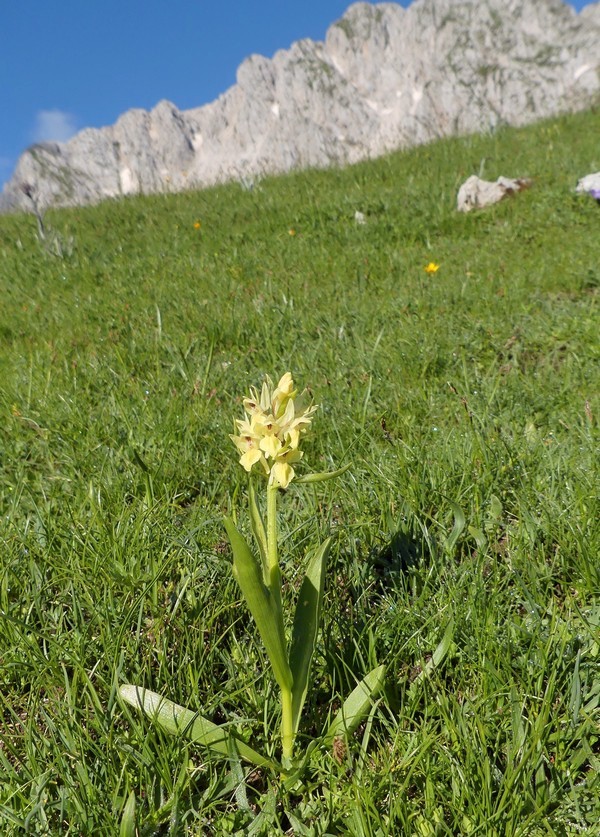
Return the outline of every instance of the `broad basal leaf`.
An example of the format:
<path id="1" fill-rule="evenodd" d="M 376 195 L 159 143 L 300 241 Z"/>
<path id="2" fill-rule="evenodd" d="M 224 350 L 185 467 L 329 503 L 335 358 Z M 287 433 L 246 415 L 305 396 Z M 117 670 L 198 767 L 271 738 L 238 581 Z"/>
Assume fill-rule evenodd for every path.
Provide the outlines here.
<path id="1" fill-rule="evenodd" d="M 203 745 L 224 756 L 229 756 L 232 742 L 241 758 L 258 766 L 268 767 L 274 770 L 280 770 L 279 766 L 250 747 L 233 731 L 219 726 L 191 710 L 175 703 L 152 691 L 133 685 L 127 684 L 119 687 L 119 694 L 125 702 L 145 712 L 149 718 L 171 734 L 183 735 L 188 740 Z"/>
<path id="2" fill-rule="evenodd" d="M 290 667 L 293 679 L 292 693 L 293 721 L 294 733 L 297 733 L 302 709 L 307 693 L 310 667 L 318 633 L 327 561 L 331 541 L 329 537 L 315 552 L 310 560 L 298 597 L 295 613 L 290 654 Z"/>
<path id="3" fill-rule="evenodd" d="M 247 543 L 230 519 L 225 518 L 224 523 L 233 551 L 233 572 L 253 617 L 270 660 L 276 680 L 282 690 L 290 691 L 292 687 L 292 676 L 288 663 L 283 618 L 280 605 L 264 583 L 262 567 L 250 550 Z"/>
<path id="4" fill-rule="evenodd" d="M 381 689 L 385 680 L 386 665 L 380 665 L 367 674 L 347 698 L 330 725 L 325 735 L 324 740 L 326 744 L 330 744 L 336 736 L 353 733 L 364 718 L 368 715 L 376 695 Z"/>

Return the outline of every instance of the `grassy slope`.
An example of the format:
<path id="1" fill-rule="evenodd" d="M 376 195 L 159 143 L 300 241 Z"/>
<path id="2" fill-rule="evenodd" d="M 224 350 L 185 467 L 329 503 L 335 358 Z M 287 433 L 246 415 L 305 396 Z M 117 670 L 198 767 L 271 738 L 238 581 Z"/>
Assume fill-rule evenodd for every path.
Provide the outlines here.
<path id="1" fill-rule="evenodd" d="M 224 510 L 241 505 L 245 483 L 227 436 L 247 386 L 290 369 L 322 406 L 306 460 L 316 470 L 353 463 L 342 479 L 313 489 L 291 488 L 284 506 L 292 582 L 297 555 L 333 530 L 336 543 L 306 731 L 320 723 L 334 692 L 344 694 L 376 662 L 389 662 L 389 689 L 366 739 L 356 738 L 341 766 L 325 753 L 305 791 L 281 804 L 316 834 L 572 834 L 598 820 L 599 593 L 597 478 L 599 392 L 598 237 L 600 210 L 592 200 L 572 194 L 577 177 L 600 168 L 600 113 L 593 112 L 491 136 L 447 141 L 348 169 L 267 179 L 251 193 L 232 185 L 185 195 L 149 197 L 47 215 L 64 251 L 59 258 L 40 245 L 32 217 L 0 218 L 0 411 L 0 494 L 2 549 L 0 564 L 0 818 L 5 833 L 113 834 L 128 792 L 136 791 L 140 832 L 216 833 L 247 827 L 252 813 L 236 808 L 223 766 L 166 738 L 116 703 L 118 682 L 143 683 L 220 721 L 250 718 L 257 747 L 274 738 L 276 700 L 260 675 L 262 659 L 230 575 L 220 520 Z M 531 190 L 483 212 L 462 216 L 453 211 L 457 186 L 471 173 L 534 177 Z M 451 623 L 454 639 L 440 665 L 419 675 Z M 262 779 L 254 775 L 248 802 L 261 805 Z M 430 277 L 422 269 L 432 259 L 442 266 Z M 198 768 L 192 775 L 180 769 L 189 756 Z M 367 215 L 365 226 L 354 224 L 355 209 Z"/>

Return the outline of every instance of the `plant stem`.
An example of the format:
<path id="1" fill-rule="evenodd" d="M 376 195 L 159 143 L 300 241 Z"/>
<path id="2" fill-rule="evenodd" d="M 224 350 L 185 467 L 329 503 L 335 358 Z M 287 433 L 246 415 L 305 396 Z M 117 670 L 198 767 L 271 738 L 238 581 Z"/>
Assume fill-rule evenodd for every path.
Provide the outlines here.
<path id="1" fill-rule="evenodd" d="M 291 690 L 285 689 L 281 693 L 282 711 L 281 729 L 282 745 L 282 760 L 284 767 L 291 760 L 293 753 L 294 740 L 295 736 L 293 726 L 293 698 Z"/>
<path id="2" fill-rule="evenodd" d="M 267 557 L 269 584 L 272 593 L 275 592 L 274 587 L 280 588 L 280 578 L 278 556 L 277 531 L 277 497 L 278 487 L 271 485 L 267 485 Z"/>
<path id="3" fill-rule="evenodd" d="M 281 594 L 281 573 L 278 559 L 277 496 L 279 490 L 277 486 L 267 485 L 267 556 L 269 588 L 278 609 L 279 617 L 283 624 L 283 614 Z M 295 736 L 293 726 L 293 701 L 291 689 L 281 688 L 281 709 L 282 713 L 281 722 L 282 752 L 284 762 L 291 760 Z"/>

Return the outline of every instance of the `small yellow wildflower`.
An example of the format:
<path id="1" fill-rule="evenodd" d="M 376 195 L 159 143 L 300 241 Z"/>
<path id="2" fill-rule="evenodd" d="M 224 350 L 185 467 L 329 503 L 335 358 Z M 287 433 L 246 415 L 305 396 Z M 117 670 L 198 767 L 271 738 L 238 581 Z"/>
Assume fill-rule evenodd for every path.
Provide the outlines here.
<path id="1" fill-rule="evenodd" d="M 302 459 L 303 453 L 299 449 L 300 439 L 308 430 L 317 407 L 308 403 L 304 392 L 298 397 L 291 374 L 287 371 L 274 389 L 270 377 L 266 378 L 259 393 L 254 387 L 250 388 L 250 397 L 244 399 L 243 404 L 246 415 L 244 419 L 234 421 L 238 432 L 230 437 L 241 454 L 239 462 L 249 473 L 255 464 L 259 464 L 269 479 L 269 483 L 283 488 L 287 487 L 296 474 L 292 465 Z"/>
<path id="2" fill-rule="evenodd" d="M 294 228 L 290 228 L 288 231 L 288 233 L 290 236 L 294 236 L 296 235 L 296 231 Z"/>
<path id="3" fill-rule="evenodd" d="M 434 274 L 439 270 L 440 266 L 440 265 L 434 262 L 431 262 L 426 265 L 424 269 L 426 273 L 430 274 Z"/>
<path id="4" fill-rule="evenodd" d="M 195 230 L 199 230 L 201 227 L 201 222 L 198 220 L 196 220 L 193 225 L 193 226 Z"/>

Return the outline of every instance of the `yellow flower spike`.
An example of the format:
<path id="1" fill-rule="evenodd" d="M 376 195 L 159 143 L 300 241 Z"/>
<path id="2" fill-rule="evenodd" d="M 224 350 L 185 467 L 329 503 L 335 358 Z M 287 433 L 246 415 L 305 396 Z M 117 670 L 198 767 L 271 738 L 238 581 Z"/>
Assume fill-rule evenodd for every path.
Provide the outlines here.
<path id="1" fill-rule="evenodd" d="M 235 422 L 237 433 L 230 437 L 240 453 L 240 464 L 250 472 L 255 464 L 260 464 L 269 479 L 268 483 L 285 489 L 296 475 L 291 464 L 299 461 L 303 455 L 299 448 L 301 440 L 308 430 L 317 407 L 310 404 L 304 392 L 298 398 L 291 372 L 285 372 L 275 388 L 271 379 L 266 377 L 259 392 L 255 387 L 250 387 L 250 397 L 242 400 L 247 418 Z"/>
<path id="2" fill-rule="evenodd" d="M 440 266 L 440 265 L 434 262 L 431 262 L 426 265 L 424 269 L 426 273 L 431 274 L 429 275 L 434 274 L 439 270 Z"/>

